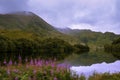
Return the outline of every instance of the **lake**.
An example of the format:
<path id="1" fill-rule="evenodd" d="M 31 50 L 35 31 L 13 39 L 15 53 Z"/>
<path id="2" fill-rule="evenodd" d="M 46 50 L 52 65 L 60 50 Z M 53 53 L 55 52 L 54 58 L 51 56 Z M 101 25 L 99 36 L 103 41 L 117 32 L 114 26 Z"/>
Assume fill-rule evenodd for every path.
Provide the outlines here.
<path id="1" fill-rule="evenodd" d="M 94 72 L 101 73 L 109 72 L 110 73 L 115 73 L 120 72 L 120 60 L 119 60 L 113 56 L 113 55 L 109 53 L 105 53 L 104 51 L 94 51 L 90 52 L 77 54 L 73 54 L 67 57 L 64 61 L 64 63 L 66 63 L 70 65 L 71 66 L 70 68 L 72 72 L 77 72 L 75 73 L 79 75 L 83 74 L 87 77 L 88 77 L 94 73 Z"/>
<path id="2" fill-rule="evenodd" d="M 105 53 L 105 52 L 101 50 L 102 51 L 94 51 L 83 53 L 77 54 L 73 54 L 67 57 L 63 62 L 71 65 L 72 66 L 79 66 L 79 65 L 83 66 L 87 66 L 98 63 L 107 62 L 105 63 L 110 63 L 116 61 L 117 60 L 119 60 L 110 53 Z"/>

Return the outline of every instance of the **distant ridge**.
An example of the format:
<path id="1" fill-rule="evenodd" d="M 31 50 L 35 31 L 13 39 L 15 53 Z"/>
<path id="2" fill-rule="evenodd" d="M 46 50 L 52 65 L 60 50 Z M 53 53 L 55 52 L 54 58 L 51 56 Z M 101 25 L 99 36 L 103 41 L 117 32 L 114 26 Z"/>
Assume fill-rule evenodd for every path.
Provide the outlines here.
<path id="1" fill-rule="evenodd" d="M 91 46 L 92 46 L 93 49 L 93 45 L 96 45 L 102 47 L 106 44 L 108 44 L 112 42 L 114 40 L 119 38 L 120 36 L 120 35 L 116 34 L 112 32 L 104 32 L 106 33 L 91 31 L 93 30 L 85 30 L 73 29 L 68 28 L 64 29 L 58 29 L 59 31 L 63 33 L 78 39 L 80 41 Z"/>

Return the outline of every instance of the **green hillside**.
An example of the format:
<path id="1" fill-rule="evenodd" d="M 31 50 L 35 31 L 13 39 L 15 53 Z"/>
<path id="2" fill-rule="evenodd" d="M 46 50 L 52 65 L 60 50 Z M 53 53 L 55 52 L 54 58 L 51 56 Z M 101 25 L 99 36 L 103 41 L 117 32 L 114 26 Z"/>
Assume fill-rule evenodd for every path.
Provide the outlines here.
<path id="1" fill-rule="evenodd" d="M 51 33 L 51 31 L 55 31 L 55 29 L 50 25 L 42 19 L 33 13 L 29 12 L 16 12 L 18 13 L 3 14 L 0 15 L 0 27 L 1 29 L 14 30 L 12 29 L 17 30 L 29 31 L 41 34 L 42 35 L 44 35 L 48 33 Z"/>
<path id="2" fill-rule="evenodd" d="M 31 12 L 29 12 L 23 11 L 25 12 L 20 12 L 5 14 L 0 14 L 0 36 L 1 34 L 10 38 L 33 38 L 37 36 L 38 37 L 42 39 L 44 38 L 55 37 L 62 39 L 69 42 L 73 44 L 77 42 L 79 40 L 75 39 L 73 41 L 73 37 L 67 35 L 62 33 L 57 30 L 52 26 L 45 21 L 41 18 L 35 14 Z"/>
<path id="3" fill-rule="evenodd" d="M 104 33 L 100 32 L 96 32 L 89 30 L 83 30 L 73 29 L 73 30 L 68 28 L 66 29 L 59 29 L 59 31 L 63 33 L 74 37 L 81 41 L 83 43 L 87 44 L 93 48 L 95 48 L 96 51 L 97 47 L 99 50 L 99 48 L 103 48 L 104 45 L 110 43 L 114 40 L 120 37 L 120 35 L 115 34 L 111 32 L 106 32 Z"/>

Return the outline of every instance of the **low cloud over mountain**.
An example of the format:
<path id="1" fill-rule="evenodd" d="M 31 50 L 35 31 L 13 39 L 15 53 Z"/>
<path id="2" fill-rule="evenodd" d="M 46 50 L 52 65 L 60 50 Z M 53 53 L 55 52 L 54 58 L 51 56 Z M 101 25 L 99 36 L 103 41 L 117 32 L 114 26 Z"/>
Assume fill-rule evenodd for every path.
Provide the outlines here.
<path id="1" fill-rule="evenodd" d="M 20 11 L 25 10 L 34 12 L 43 18 L 48 22 L 53 25 L 57 27 L 62 27 L 62 28 L 66 27 L 82 29 L 92 29 L 92 30 L 105 32 L 106 31 L 111 31 L 116 33 L 120 33 L 119 29 L 120 23 L 119 24 L 120 16 L 120 10 L 119 12 L 120 7 L 120 5 L 119 7 L 120 1 L 118 0 L 90 0 L 92 1 L 86 0 L 11 0 L 13 1 L 7 0 L 0 0 L 0 13 L 11 12 L 16 11 Z"/>

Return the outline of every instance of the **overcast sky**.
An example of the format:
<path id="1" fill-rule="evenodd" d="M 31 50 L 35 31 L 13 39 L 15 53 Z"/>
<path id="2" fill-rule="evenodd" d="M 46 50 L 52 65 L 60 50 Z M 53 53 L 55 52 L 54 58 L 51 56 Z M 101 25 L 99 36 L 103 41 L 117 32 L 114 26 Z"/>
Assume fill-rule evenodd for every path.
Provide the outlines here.
<path id="1" fill-rule="evenodd" d="M 113 32 L 118 33 L 120 34 L 120 0 L 0 0 L 0 13 L 6 13 L 16 11 L 31 11 L 35 13 L 41 17 L 49 23 L 56 27 L 62 28 L 67 27 L 74 29 L 90 29 L 96 31 L 103 31 L 101 32 L 109 31 Z"/>

